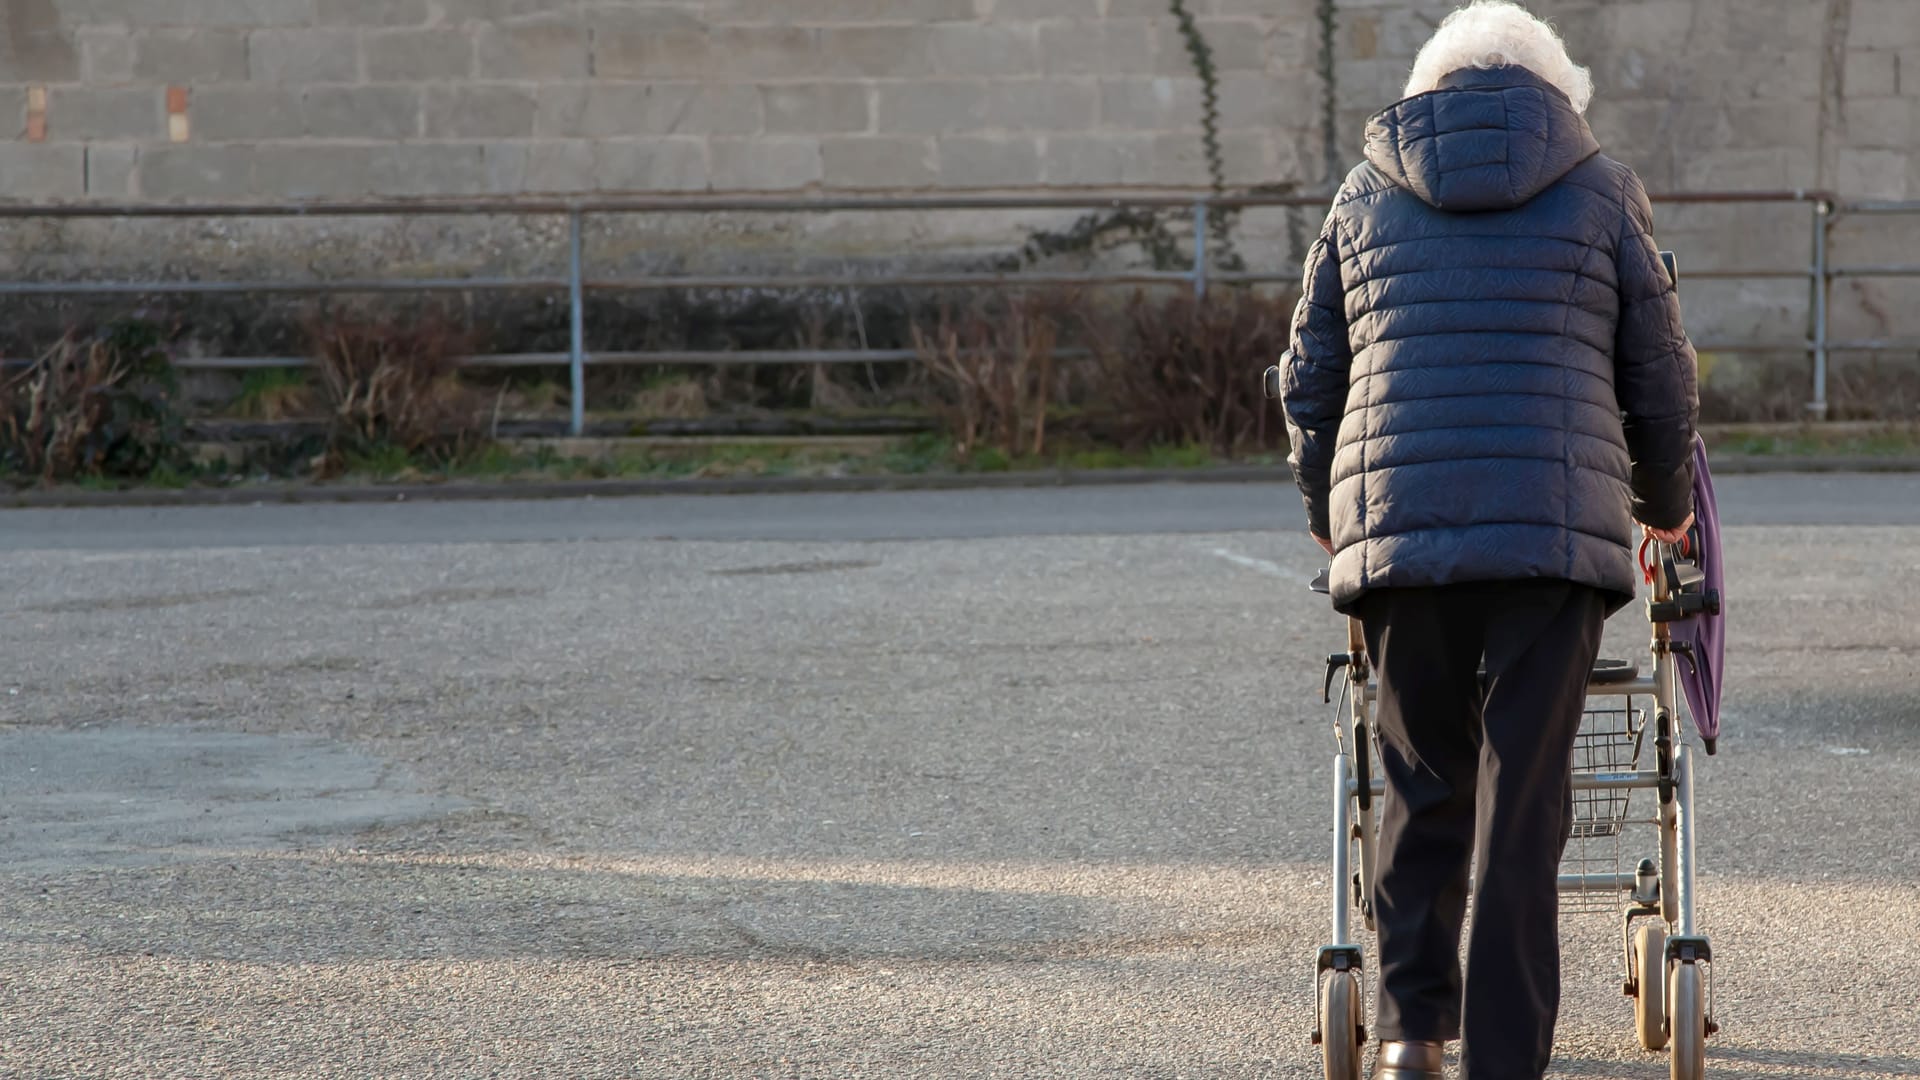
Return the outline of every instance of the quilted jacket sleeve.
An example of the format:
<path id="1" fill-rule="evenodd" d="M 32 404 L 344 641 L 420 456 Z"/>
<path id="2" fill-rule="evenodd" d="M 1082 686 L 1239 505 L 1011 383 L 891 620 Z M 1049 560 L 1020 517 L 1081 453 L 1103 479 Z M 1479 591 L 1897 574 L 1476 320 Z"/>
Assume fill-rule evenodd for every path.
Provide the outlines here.
<path id="1" fill-rule="evenodd" d="M 1340 422 L 1344 413 L 1352 359 L 1339 265 L 1336 218 L 1332 215 L 1306 256 L 1302 296 L 1293 316 L 1288 350 L 1281 362 L 1283 373 L 1283 405 L 1290 444 L 1289 462 L 1308 510 L 1310 531 L 1317 537 L 1330 538 L 1329 512 L 1330 476 Z"/>
<path id="2" fill-rule="evenodd" d="M 1631 460 L 1632 514 L 1637 521 L 1660 528 L 1677 528 L 1692 510 L 1692 451 L 1698 412 L 1695 352 L 1684 331 L 1676 287 L 1666 273 L 1651 234 L 1652 209 L 1640 180 L 1624 169 L 1623 216 L 1616 254 L 1620 303 L 1615 352 L 1615 385 Z"/>

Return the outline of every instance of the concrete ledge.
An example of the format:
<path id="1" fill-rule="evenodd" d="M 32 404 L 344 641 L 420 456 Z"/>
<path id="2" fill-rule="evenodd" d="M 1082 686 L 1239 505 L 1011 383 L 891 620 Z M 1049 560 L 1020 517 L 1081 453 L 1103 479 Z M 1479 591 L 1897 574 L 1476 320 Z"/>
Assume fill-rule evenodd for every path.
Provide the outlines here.
<path id="1" fill-rule="evenodd" d="M 665 495 L 716 495 L 1099 486 L 1162 483 L 1265 483 L 1292 485 L 1291 472 L 1284 466 L 1225 466 L 1164 469 L 1041 470 L 994 473 L 939 473 L 859 476 L 774 476 L 661 480 L 614 479 L 579 481 L 464 482 L 348 485 L 287 483 L 218 488 L 95 490 L 29 489 L 0 493 L 0 508 L 22 509 L 39 508 L 132 507 L 510 500 L 643 497 Z M 1713 459 L 1715 475 L 1920 472 L 1920 456 L 1828 456 L 1806 457 L 1723 455 Z"/>
<path id="2" fill-rule="evenodd" d="M 1710 468 L 1715 475 L 1775 474 L 1784 473 L 1896 473 L 1920 472 L 1920 456 L 1852 454 L 1793 456 L 1723 454 L 1710 456 Z"/>
<path id="3" fill-rule="evenodd" d="M 775 476 L 657 480 L 538 481 L 380 485 L 268 484 L 226 488 L 150 489 L 99 491 L 71 489 L 27 489 L 0 496 L 0 507 L 17 508 L 53 507 L 239 505 L 273 503 L 347 503 L 571 498 L 1009 488 L 1174 483 L 1292 482 L 1290 471 L 1280 466 L 1224 466 L 1215 468 L 1017 471 L 1000 473 L 940 473 L 858 476 Z"/>

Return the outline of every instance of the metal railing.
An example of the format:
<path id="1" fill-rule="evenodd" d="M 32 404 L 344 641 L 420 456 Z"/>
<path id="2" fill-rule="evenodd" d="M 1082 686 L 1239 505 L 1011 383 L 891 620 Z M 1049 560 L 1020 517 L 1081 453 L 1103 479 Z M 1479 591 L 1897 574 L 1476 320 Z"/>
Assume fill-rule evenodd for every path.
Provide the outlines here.
<path id="1" fill-rule="evenodd" d="M 234 281 L 0 281 L 0 296 L 248 293 L 275 294 L 566 291 L 569 304 L 569 347 L 566 353 L 522 353 L 473 356 L 464 362 L 485 367 L 568 366 L 571 386 L 570 428 L 576 435 L 584 429 L 588 366 L 667 365 L 898 363 L 917 359 L 912 349 L 706 351 L 591 351 L 587 345 L 586 297 L 589 293 L 688 290 L 1037 287 L 1052 285 L 1185 285 L 1201 296 L 1213 285 L 1297 282 L 1299 269 L 1285 266 L 1270 272 L 1223 272 L 1212 267 L 1207 242 L 1213 212 L 1263 208 L 1324 210 L 1324 196 L 1169 194 L 1051 194 L 1004 196 L 861 196 L 802 198 L 710 197 L 490 198 L 314 203 L 0 205 L 0 219 L 161 219 L 481 216 L 563 216 L 568 225 L 567 266 L 563 275 Z M 802 274 L 587 276 L 584 222 L 592 216 L 739 213 L 908 213 L 1048 210 L 1153 210 L 1182 212 L 1190 217 L 1193 254 L 1189 269 L 1174 271 L 927 273 L 883 276 Z M 1920 213 L 1920 202 L 1861 202 L 1842 205 L 1826 192 L 1790 191 L 1669 193 L 1652 197 L 1662 204 L 1802 204 L 1812 207 L 1812 261 L 1806 269 L 1682 268 L 1692 279 L 1807 279 L 1810 292 L 1810 332 L 1805 340 L 1785 342 L 1697 342 L 1704 351 L 1807 351 L 1814 361 L 1811 413 L 1826 415 L 1829 352 L 1914 347 L 1905 341 L 1831 341 L 1828 334 L 1828 295 L 1834 278 L 1854 276 L 1920 276 L 1920 265 L 1830 266 L 1828 236 L 1840 212 L 1871 214 Z M 302 357 L 179 358 L 182 368 L 232 370 L 305 366 Z"/>

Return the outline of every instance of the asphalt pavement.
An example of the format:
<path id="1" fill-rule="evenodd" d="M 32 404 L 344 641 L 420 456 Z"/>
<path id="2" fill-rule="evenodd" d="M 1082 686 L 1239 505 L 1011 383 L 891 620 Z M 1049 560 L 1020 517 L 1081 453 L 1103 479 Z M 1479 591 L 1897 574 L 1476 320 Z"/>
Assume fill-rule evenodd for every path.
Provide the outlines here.
<path id="1" fill-rule="evenodd" d="M 493 503 L 0 511 L 0 1076 L 47 1076 L 1315 1076 L 1310 995 L 1314 949 L 1326 939 L 1332 738 L 1319 677 L 1343 625 L 1303 583 L 1318 561 L 1285 489 L 1183 485 L 1133 488 Z M 1920 744 L 1920 485 L 1895 476 L 1726 477 L 1731 635 L 1725 738 L 1700 777 L 1702 923 L 1715 940 L 1713 1076 L 1920 1077 L 1920 856 L 1913 843 Z M 1553 1076 L 1665 1077 L 1663 1059 L 1634 1050 L 1613 919 L 1568 915 L 1566 995 Z M 1629 609 L 1610 626 L 1609 651 L 1628 655 L 1645 636 Z M 1618 858 L 1635 861 L 1652 835 L 1628 832 Z"/>
<path id="2" fill-rule="evenodd" d="M 1296 528 L 1304 515 L 1289 485 L 1232 483 L 930 491 L 740 495 L 669 495 L 638 498 L 396 503 L 0 510 L 0 549 L 146 549 L 358 544 L 523 543 L 634 540 L 840 541 L 1108 534 L 1115 535 L 1176 534 Z M 1716 486 L 1727 525 L 1848 524 L 1920 525 L 1920 473 L 1794 474 L 1721 477 Z"/>

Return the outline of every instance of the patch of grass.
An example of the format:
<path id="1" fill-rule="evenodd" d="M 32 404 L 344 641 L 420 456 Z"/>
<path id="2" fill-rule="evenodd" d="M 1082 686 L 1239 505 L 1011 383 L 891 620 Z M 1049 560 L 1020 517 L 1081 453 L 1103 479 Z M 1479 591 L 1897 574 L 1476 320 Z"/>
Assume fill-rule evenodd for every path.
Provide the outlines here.
<path id="1" fill-rule="evenodd" d="M 541 415 L 560 413 L 567 411 L 570 389 L 550 378 L 541 378 L 530 382 L 515 384 L 508 391 L 505 398 L 507 412 Z"/>
<path id="2" fill-rule="evenodd" d="M 734 444 L 632 449 L 600 458 L 562 457 L 549 446 L 523 451 L 495 444 L 450 462 L 411 456 L 391 443 L 352 453 L 323 475 L 263 466 L 156 469 L 144 479 L 89 476 L 73 481 L 82 490 L 110 491 L 138 487 L 173 489 L 259 483 L 301 474 L 360 483 L 450 482 L 542 482 L 617 479 L 695 479 L 798 476 L 911 475 L 1140 467 L 1200 467 L 1212 461 L 1187 447 L 1135 453 L 1088 446 L 1061 450 L 1044 457 L 1014 456 L 986 447 L 962 458 L 950 442 L 936 436 L 919 436 L 879 450 L 797 444 Z"/>
<path id="3" fill-rule="evenodd" d="M 579 460 L 563 458 L 550 447 L 542 446 L 529 451 L 498 443 L 489 443 L 440 465 L 436 471 L 442 478 L 469 480 L 507 480 L 525 477 L 533 479 L 542 478 L 544 474 L 560 474 Z M 559 476 L 564 479 L 572 476 Z"/>
<path id="4" fill-rule="evenodd" d="M 923 433 L 903 440 L 866 463 L 871 467 L 861 471 L 914 475 L 935 471 L 955 461 L 956 451 L 951 441 L 944 436 L 932 433 Z"/>
<path id="5" fill-rule="evenodd" d="M 708 402 L 703 385 L 697 380 L 684 376 L 676 379 L 656 378 L 630 395 L 625 412 L 636 417 L 656 418 L 691 419 L 707 416 Z"/>
<path id="6" fill-rule="evenodd" d="M 1718 448 L 1734 454 L 1757 456 L 1773 456 L 1785 454 L 1804 454 L 1813 452 L 1813 440 L 1767 436 L 1748 436 L 1729 441 Z"/>
<path id="7" fill-rule="evenodd" d="M 1851 452 L 1878 455 L 1899 455 L 1910 454 L 1920 451 L 1920 439 L 1916 439 L 1912 433 L 1889 434 L 1879 436 L 1868 436 L 1848 445 Z"/>
<path id="8" fill-rule="evenodd" d="M 405 448 L 391 443 L 382 443 L 345 455 L 345 472 L 351 475 L 367 476 L 379 480 L 390 480 L 415 471 L 415 461 Z"/>
<path id="9" fill-rule="evenodd" d="M 688 471 L 674 474 L 703 478 L 746 476 L 781 476 L 804 472 L 816 473 L 823 471 L 819 466 L 835 464 L 850 455 L 844 450 L 824 451 L 802 446 L 738 444 L 711 447 L 706 452 L 673 464 L 685 467 Z"/>
<path id="10" fill-rule="evenodd" d="M 1826 433 L 1814 427 L 1790 433 L 1737 433 L 1709 444 L 1709 451 L 1751 456 L 1899 456 L 1920 454 L 1920 429 L 1896 428 L 1869 431 L 1847 430 Z"/>
<path id="11" fill-rule="evenodd" d="M 191 485 L 196 478 L 192 472 L 177 468 L 170 464 L 162 463 L 154 468 L 148 475 L 145 481 L 148 485 L 170 490 L 181 490 Z"/>
<path id="12" fill-rule="evenodd" d="M 447 472 L 465 477 L 480 478 L 497 478 L 509 476 L 522 470 L 525 466 L 522 457 L 503 445 L 490 443 L 473 453 L 449 465 Z"/>
<path id="13" fill-rule="evenodd" d="M 997 447 L 984 446 L 975 450 L 965 463 L 969 471 L 986 472 L 1005 472 L 1014 468 L 1014 459 L 1005 451 Z"/>
<path id="14" fill-rule="evenodd" d="M 1216 458 L 1213 452 L 1205 446 L 1194 444 L 1175 446 L 1157 445 L 1149 448 L 1145 455 L 1145 465 L 1150 468 L 1195 468 L 1212 464 Z"/>
<path id="15" fill-rule="evenodd" d="M 641 479 L 661 475 L 665 463 L 645 450 L 624 451 L 601 458 L 561 458 L 545 447 L 530 457 L 529 464 L 532 469 L 554 472 L 568 479 Z"/>
<path id="16" fill-rule="evenodd" d="M 446 479 L 489 480 L 573 480 L 805 475 L 837 475 L 858 472 L 889 472 L 880 462 L 888 453 L 829 446 L 741 443 L 737 444 L 698 444 L 681 447 L 639 447 L 596 458 L 563 457 L 549 445 L 521 451 L 498 445 L 467 455 L 438 471 Z M 356 462 L 356 470 L 391 476 L 398 458 L 384 457 Z"/>
<path id="17" fill-rule="evenodd" d="M 243 377 L 239 393 L 228 406 L 227 411 L 237 417 L 274 421 L 311 414 L 317 409 L 318 396 L 308 371 L 298 368 L 270 368 L 247 371 Z"/>
<path id="18" fill-rule="evenodd" d="M 1131 464 L 1130 457 L 1125 451 L 1111 447 L 1102 447 L 1065 452 L 1057 460 L 1057 464 L 1064 468 L 1079 470 L 1090 470 L 1124 468 Z"/>
<path id="19" fill-rule="evenodd" d="M 610 464 L 613 475 L 624 477 L 655 477 L 668 474 L 671 470 L 672 462 L 662 460 L 656 455 L 646 453 L 617 455 Z"/>
<path id="20" fill-rule="evenodd" d="M 682 369 L 659 367 L 645 370 L 640 374 L 637 389 L 642 392 L 677 386 L 690 380 L 690 376 Z"/>

